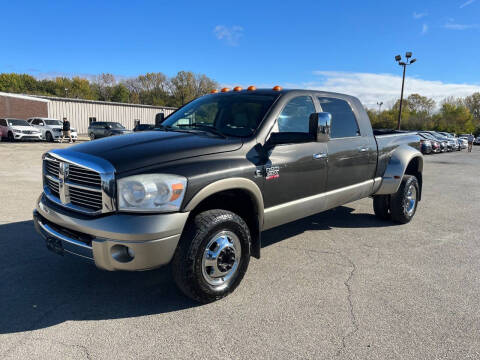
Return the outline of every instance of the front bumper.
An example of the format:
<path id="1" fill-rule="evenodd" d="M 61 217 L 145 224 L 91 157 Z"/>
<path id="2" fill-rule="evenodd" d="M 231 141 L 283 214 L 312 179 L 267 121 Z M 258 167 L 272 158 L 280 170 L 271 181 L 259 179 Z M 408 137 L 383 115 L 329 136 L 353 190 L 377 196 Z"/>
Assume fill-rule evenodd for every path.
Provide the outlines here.
<path id="1" fill-rule="evenodd" d="M 93 218 L 68 212 L 52 204 L 42 195 L 37 202 L 37 206 L 33 215 L 36 230 L 47 241 L 47 245 L 53 250 L 60 249 L 65 255 L 74 255 L 94 262 L 97 267 L 107 270 L 127 270 L 131 271 L 152 269 L 169 263 L 172 259 L 189 213 L 149 214 L 140 215 L 117 213 L 105 216 Z M 53 244 L 59 244 L 56 248 Z"/>
<path id="2" fill-rule="evenodd" d="M 41 133 L 35 134 L 29 134 L 17 133 L 13 133 L 14 139 L 17 140 L 42 140 L 42 136 Z"/>

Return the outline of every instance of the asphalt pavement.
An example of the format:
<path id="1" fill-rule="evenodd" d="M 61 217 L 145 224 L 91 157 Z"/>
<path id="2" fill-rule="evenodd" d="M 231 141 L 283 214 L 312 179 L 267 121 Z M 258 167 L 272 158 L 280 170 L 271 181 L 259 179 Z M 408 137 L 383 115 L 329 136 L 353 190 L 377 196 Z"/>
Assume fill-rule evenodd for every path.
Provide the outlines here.
<path id="1" fill-rule="evenodd" d="M 169 268 L 137 273 L 101 271 L 88 264 L 50 253 L 34 230 L 31 215 L 35 201 L 41 191 L 41 154 L 48 149 L 67 145 L 36 143 L 0 143 L 0 359 L 161 359 L 480 359 L 480 147 L 474 147 L 474 153 L 460 152 L 426 156 L 424 167 L 424 192 L 415 217 L 407 226 L 379 220 L 373 214 L 372 199 L 365 199 L 265 232 L 263 236 L 262 259 L 252 261 L 243 282 L 233 294 L 222 300 L 208 305 L 198 305 L 185 297 L 174 287 Z"/>

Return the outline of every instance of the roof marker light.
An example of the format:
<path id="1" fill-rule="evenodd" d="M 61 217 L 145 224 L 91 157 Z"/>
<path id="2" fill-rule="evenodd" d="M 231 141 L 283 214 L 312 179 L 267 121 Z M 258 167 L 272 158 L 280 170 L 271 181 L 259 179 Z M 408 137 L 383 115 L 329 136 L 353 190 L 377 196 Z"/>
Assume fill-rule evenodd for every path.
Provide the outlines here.
<path id="1" fill-rule="evenodd" d="M 273 87 L 273 90 L 276 91 L 281 91 L 282 89 L 282 87 L 277 85 Z"/>
<path id="2" fill-rule="evenodd" d="M 230 91 L 230 89 L 226 87 L 224 88 L 222 88 L 221 92 L 226 92 Z"/>
<path id="3" fill-rule="evenodd" d="M 248 87 L 247 90 L 250 91 L 255 91 L 256 89 L 256 87 L 252 85 Z"/>
<path id="4" fill-rule="evenodd" d="M 243 88 L 239 86 L 235 86 L 237 87 L 234 87 L 233 91 L 241 91 L 242 89 Z"/>
<path id="5" fill-rule="evenodd" d="M 211 94 L 218 93 L 218 90 L 216 89 L 214 89 L 210 91 Z"/>

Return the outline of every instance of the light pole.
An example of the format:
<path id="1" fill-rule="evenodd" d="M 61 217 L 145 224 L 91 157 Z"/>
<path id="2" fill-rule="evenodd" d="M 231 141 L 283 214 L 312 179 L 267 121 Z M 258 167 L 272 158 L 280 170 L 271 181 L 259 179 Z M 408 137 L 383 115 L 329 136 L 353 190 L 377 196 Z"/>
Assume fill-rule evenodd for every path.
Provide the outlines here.
<path id="1" fill-rule="evenodd" d="M 413 64 L 416 60 L 415 58 L 410 60 L 412 56 L 412 52 L 406 52 L 406 61 L 402 61 L 402 59 L 400 55 L 395 56 L 395 59 L 398 63 L 398 65 L 403 66 L 403 75 L 402 82 L 401 95 L 399 107 L 399 113 L 398 117 L 397 130 L 400 130 L 401 117 L 402 107 L 403 98 L 404 86 L 405 78 L 406 66 L 409 65 Z"/>
<path id="2" fill-rule="evenodd" d="M 379 114 L 381 111 L 381 107 L 383 104 L 383 102 L 377 102 L 377 104 L 379 107 Z"/>

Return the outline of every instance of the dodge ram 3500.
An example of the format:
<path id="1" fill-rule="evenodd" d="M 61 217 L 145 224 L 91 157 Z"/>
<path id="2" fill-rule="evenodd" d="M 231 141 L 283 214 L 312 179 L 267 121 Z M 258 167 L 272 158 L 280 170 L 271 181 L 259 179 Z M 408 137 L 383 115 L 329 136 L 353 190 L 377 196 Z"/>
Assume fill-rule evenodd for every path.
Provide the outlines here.
<path id="1" fill-rule="evenodd" d="M 205 95 L 185 105 L 165 119 L 156 130 L 107 138 L 47 152 L 43 157 L 43 191 L 34 210 L 34 222 L 37 230 L 45 240 L 48 248 L 62 255 L 75 255 L 91 261 L 99 268 L 109 270 L 147 270 L 171 263 L 175 283 L 186 295 L 200 302 L 210 302 L 226 296 L 238 286 L 247 270 L 251 256 L 260 258 L 262 231 L 366 197 L 372 197 L 374 213 L 381 218 L 404 224 L 412 220 L 421 197 L 423 160 L 418 136 L 410 133 L 374 133 L 366 112 L 358 99 L 347 95 L 318 91 L 276 89 L 238 89 Z"/>

